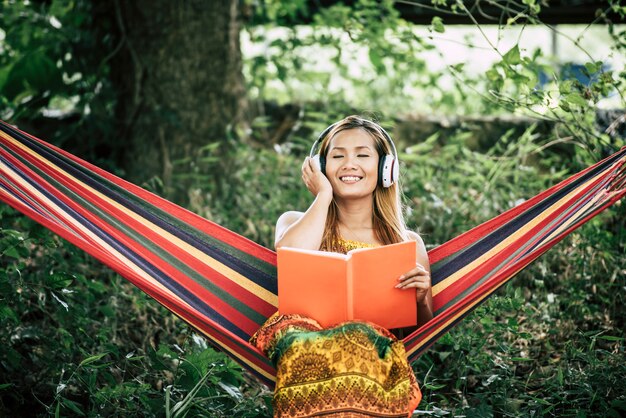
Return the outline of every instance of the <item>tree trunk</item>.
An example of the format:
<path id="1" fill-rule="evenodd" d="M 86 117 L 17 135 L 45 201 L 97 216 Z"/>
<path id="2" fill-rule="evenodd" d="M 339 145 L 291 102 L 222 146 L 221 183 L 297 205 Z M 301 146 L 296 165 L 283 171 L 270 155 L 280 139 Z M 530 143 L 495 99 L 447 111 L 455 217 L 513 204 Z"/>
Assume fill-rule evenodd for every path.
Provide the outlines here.
<path id="1" fill-rule="evenodd" d="M 199 149 L 207 144 L 222 141 L 215 153 L 226 153 L 223 148 L 228 130 L 245 122 L 246 102 L 239 37 L 240 31 L 238 0 L 207 1 L 201 0 L 172 1 L 168 0 L 140 0 L 129 2 L 116 0 L 113 12 L 120 37 L 120 52 L 116 54 L 111 65 L 113 82 L 118 92 L 117 114 L 120 125 L 119 139 L 128 143 L 125 165 L 128 179 L 140 183 L 156 176 L 162 179 L 165 196 L 183 201 L 191 183 L 188 174 L 203 170 L 198 167 Z"/>

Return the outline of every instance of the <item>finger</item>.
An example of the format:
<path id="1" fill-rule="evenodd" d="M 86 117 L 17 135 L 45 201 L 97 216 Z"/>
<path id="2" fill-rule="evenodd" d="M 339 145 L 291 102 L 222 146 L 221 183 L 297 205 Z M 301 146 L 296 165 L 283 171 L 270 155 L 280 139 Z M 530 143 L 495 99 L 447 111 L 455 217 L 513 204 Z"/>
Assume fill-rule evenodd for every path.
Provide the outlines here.
<path id="1" fill-rule="evenodd" d="M 428 270 L 422 265 L 418 263 L 417 263 L 415 267 L 413 268 L 408 272 L 403 275 L 405 276 L 409 275 L 409 273 L 419 272 L 421 272 L 419 271 L 428 273 Z"/>
<path id="2" fill-rule="evenodd" d="M 430 275 L 426 272 L 424 272 L 418 271 L 420 272 L 416 272 L 408 273 L 402 276 L 398 279 L 398 281 L 403 282 L 409 279 L 413 278 L 422 277 L 426 277 Z"/>
<path id="3" fill-rule="evenodd" d="M 302 173 L 303 178 L 307 180 L 305 181 L 311 182 L 313 179 L 313 175 L 310 171 L 310 169 L 306 168 L 308 169 L 304 169 Z"/>
<path id="4" fill-rule="evenodd" d="M 429 283 L 422 282 L 418 282 L 414 281 L 414 282 L 407 283 L 403 283 L 398 285 L 396 285 L 396 288 L 403 290 L 405 289 L 409 289 L 413 288 L 423 290 L 427 290 L 431 287 Z"/>
<path id="5" fill-rule="evenodd" d="M 312 173 L 321 173 L 321 171 L 317 164 L 314 162 L 313 158 L 309 158 L 309 166 L 311 170 Z"/>
<path id="6" fill-rule="evenodd" d="M 402 281 L 410 277 L 417 276 L 422 276 L 429 275 L 428 271 L 422 268 L 422 269 L 415 268 L 406 273 L 402 275 L 397 280 Z"/>
<path id="7" fill-rule="evenodd" d="M 417 276 L 414 276 L 408 277 L 403 280 L 398 284 L 397 283 L 396 287 L 401 287 L 411 283 L 423 283 L 428 286 L 430 286 L 431 280 L 430 281 L 430 276 L 426 275 L 421 275 Z"/>
<path id="8" fill-rule="evenodd" d="M 310 170 L 310 165 L 308 161 L 308 156 L 306 161 L 305 159 L 305 161 L 302 166 L 302 172 L 305 173 L 308 171 L 306 170 Z"/>
<path id="9" fill-rule="evenodd" d="M 424 276 L 414 276 L 412 277 L 407 279 L 399 283 L 398 285 L 405 285 L 409 283 L 426 283 L 424 284 L 430 285 L 430 277 Z"/>

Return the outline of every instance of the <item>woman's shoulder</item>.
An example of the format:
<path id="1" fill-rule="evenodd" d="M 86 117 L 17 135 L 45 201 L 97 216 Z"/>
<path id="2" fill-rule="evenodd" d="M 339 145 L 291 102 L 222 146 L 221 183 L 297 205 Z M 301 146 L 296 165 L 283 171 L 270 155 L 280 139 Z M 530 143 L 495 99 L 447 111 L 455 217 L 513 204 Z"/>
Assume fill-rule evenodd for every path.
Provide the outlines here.
<path id="1" fill-rule="evenodd" d="M 304 212 L 294 211 L 288 211 L 284 213 L 278 218 L 277 222 L 277 226 L 287 227 L 296 222 L 304 215 Z"/>
<path id="2" fill-rule="evenodd" d="M 409 230 L 406 231 L 406 232 L 409 239 L 412 240 L 417 241 L 418 244 L 423 245 L 424 245 L 424 242 L 420 235 L 416 232 Z"/>
<path id="3" fill-rule="evenodd" d="M 417 232 L 407 230 L 407 235 L 409 239 L 416 241 L 417 245 L 416 251 L 417 253 L 417 261 L 429 270 L 429 263 L 427 250 L 424 242 L 421 236 Z"/>

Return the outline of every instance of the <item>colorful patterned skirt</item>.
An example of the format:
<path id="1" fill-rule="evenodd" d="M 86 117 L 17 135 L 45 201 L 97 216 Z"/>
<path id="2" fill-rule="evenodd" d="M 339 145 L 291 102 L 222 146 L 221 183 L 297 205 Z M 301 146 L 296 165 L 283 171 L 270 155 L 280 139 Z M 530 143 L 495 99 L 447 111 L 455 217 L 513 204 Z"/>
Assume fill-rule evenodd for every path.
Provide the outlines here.
<path id="1" fill-rule="evenodd" d="M 360 416 L 389 417 L 408 417 L 421 401 L 421 393 L 406 357 L 404 345 L 388 331 L 374 324 L 359 322 L 347 322 L 325 330 L 315 320 L 297 315 L 277 315 L 270 318 L 250 341 L 266 354 L 276 367 L 277 373 L 273 404 L 275 417 L 307 417 L 311 416 L 356 417 Z"/>

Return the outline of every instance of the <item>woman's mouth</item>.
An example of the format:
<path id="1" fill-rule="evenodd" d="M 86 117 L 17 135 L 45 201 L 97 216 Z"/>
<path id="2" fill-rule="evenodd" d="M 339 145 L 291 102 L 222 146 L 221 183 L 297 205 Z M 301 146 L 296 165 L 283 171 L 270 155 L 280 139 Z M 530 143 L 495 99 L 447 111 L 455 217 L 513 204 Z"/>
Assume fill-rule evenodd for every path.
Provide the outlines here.
<path id="1" fill-rule="evenodd" d="M 349 184 L 355 183 L 361 180 L 362 178 L 363 177 L 353 176 L 341 176 L 340 179 L 343 182 Z"/>

